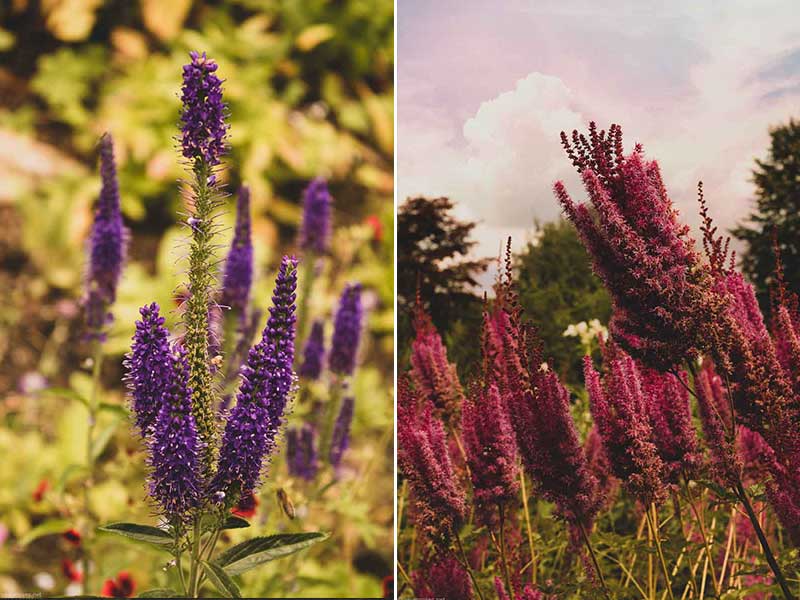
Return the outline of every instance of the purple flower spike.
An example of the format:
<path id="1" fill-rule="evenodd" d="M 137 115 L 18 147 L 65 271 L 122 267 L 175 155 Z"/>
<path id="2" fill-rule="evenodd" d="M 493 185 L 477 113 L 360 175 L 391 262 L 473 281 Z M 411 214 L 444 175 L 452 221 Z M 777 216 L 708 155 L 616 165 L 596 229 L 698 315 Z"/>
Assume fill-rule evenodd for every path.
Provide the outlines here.
<path id="1" fill-rule="evenodd" d="M 287 431 L 287 461 L 289 472 L 292 476 L 301 478 L 307 481 L 313 480 L 318 470 L 318 462 L 316 438 L 316 432 L 311 424 L 307 423 L 299 429 L 292 428 Z"/>
<path id="2" fill-rule="evenodd" d="M 303 208 L 303 218 L 300 231 L 299 244 L 304 251 L 322 254 L 328 252 L 331 227 L 331 206 L 332 200 L 325 180 L 321 178 L 315 178 L 304 191 Z"/>
<path id="3" fill-rule="evenodd" d="M 199 442 L 197 429 L 191 409 L 191 390 L 188 385 L 189 370 L 185 350 L 176 344 L 172 358 L 173 381 L 165 395 L 152 431 L 149 446 L 150 452 L 149 465 L 151 469 L 150 478 L 150 494 L 163 508 L 166 516 L 173 520 L 186 520 L 188 513 L 199 505 L 201 480 L 199 469 Z"/>
<path id="4" fill-rule="evenodd" d="M 355 369 L 357 353 L 363 318 L 363 310 L 361 302 L 361 287 L 359 283 L 346 285 L 341 297 L 335 320 L 331 351 L 329 359 L 329 367 L 332 372 L 342 375 L 352 375 Z"/>
<path id="5" fill-rule="evenodd" d="M 341 463 L 342 458 L 349 444 L 350 431 L 354 410 L 354 399 L 351 395 L 344 398 L 342 405 L 334 426 L 329 457 L 330 465 L 337 470 Z"/>
<path id="6" fill-rule="evenodd" d="M 89 240 L 89 261 L 86 280 L 86 292 L 84 300 L 87 324 L 91 336 L 100 339 L 104 339 L 103 327 L 111 322 L 112 316 L 108 311 L 109 307 L 114 301 L 125 258 L 128 235 L 123 223 L 120 207 L 119 189 L 113 151 L 113 139 L 107 134 L 100 139 L 99 146 L 102 187 L 95 212 L 93 224 Z"/>
<path id="7" fill-rule="evenodd" d="M 222 100 L 222 82 L 215 74 L 218 66 L 214 60 L 207 58 L 206 53 L 200 53 L 190 52 L 191 62 L 183 67 L 182 103 L 183 107 L 181 116 L 182 128 L 182 146 L 183 156 L 192 161 L 201 161 L 210 167 L 217 165 L 226 148 L 225 140 L 228 128 L 225 119 L 226 107 Z"/>
<path id="8" fill-rule="evenodd" d="M 320 320 L 315 320 L 305 346 L 304 351 L 304 361 L 298 372 L 300 376 L 310 380 L 315 380 L 319 379 L 323 369 L 325 351 L 324 344 L 324 323 Z"/>
<path id="9" fill-rule="evenodd" d="M 131 393 L 131 402 L 136 424 L 142 435 L 146 436 L 160 409 L 163 398 L 171 386 L 172 376 L 172 361 L 168 338 L 170 333 L 164 326 L 165 319 L 159 315 L 159 307 L 156 302 L 139 309 L 143 320 L 137 322 L 131 350 L 125 361 L 128 386 Z"/>
<path id="10" fill-rule="evenodd" d="M 213 492 L 224 491 L 228 501 L 253 491 L 259 482 L 263 460 L 274 451 L 276 436 L 283 422 L 284 411 L 294 380 L 292 365 L 294 357 L 295 293 L 297 282 L 297 259 L 284 256 L 275 283 L 269 318 L 260 342 L 251 349 L 246 362 L 240 370 L 241 383 L 236 397 L 237 401 L 228 419 L 223 437 L 217 472 L 211 487 Z"/>
<path id="11" fill-rule="evenodd" d="M 239 189 L 237 204 L 235 232 L 225 264 L 221 304 L 228 306 L 240 315 L 244 315 L 248 305 L 253 275 L 253 248 L 251 238 L 250 195 L 249 187 L 244 186 Z"/>

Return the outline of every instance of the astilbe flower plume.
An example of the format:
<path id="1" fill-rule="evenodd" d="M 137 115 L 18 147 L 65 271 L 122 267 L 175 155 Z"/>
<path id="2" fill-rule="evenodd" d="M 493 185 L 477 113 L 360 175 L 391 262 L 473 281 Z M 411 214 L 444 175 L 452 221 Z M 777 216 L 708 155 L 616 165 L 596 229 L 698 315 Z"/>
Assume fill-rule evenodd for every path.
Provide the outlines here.
<path id="1" fill-rule="evenodd" d="M 512 600 L 547 600 L 544 593 L 528 584 L 527 584 L 520 593 L 514 595 Z M 499 577 L 495 577 L 494 581 L 494 585 L 498 600 L 511 600 L 512 598 L 506 590 L 505 585 Z"/>
<path id="2" fill-rule="evenodd" d="M 160 307 L 155 302 L 140 308 L 141 320 L 136 322 L 131 351 L 127 356 L 125 362 L 127 380 L 135 422 L 142 436 L 146 436 L 161 408 L 164 397 L 172 385 L 173 371 L 173 361 L 169 341 L 169 332 L 164 325 L 165 319 L 159 313 Z"/>
<path id="3" fill-rule="evenodd" d="M 229 307 L 236 312 L 243 320 L 248 306 L 253 275 L 253 247 L 251 239 L 250 194 L 249 188 L 242 186 L 238 194 L 234 235 L 225 263 L 221 299 L 221 304 Z"/>
<path id="4" fill-rule="evenodd" d="M 317 380 L 321 376 L 324 366 L 325 349 L 324 342 L 324 323 L 320 320 L 315 320 L 313 323 L 303 351 L 303 362 L 298 371 L 298 375 L 309 380 Z"/>
<path id="5" fill-rule="evenodd" d="M 329 462 L 334 469 L 338 469 L 341 463 L 344 454 L 349 444 L 351 427 L 354 411 L 354 396 L 346 396 L 343 400 L 335 422 L 331 439 L 331 444 L 329 454 Z"/>
<path id="6" fill-rule="evenodd" d="M 171 384 L 162 399 L 161 406 L 148 439 L 148 445 L 150 454 L 148 462 L 150 468 L 149 485 L 150 496 L 158 502 L 167 517 L 173 520 L 187 520 L 192 509 L 198 507 L 201 501 L 200 444 L 197 430 L 191 408 L 191 390 L 188 384 L 189 373 L 185 350 L 177 344 L 173 350 Z"/>
<path id="7" fill-rule="evenodd" d="M 284 256 L 276 278 L 269 318 L 260 342 L 251 349 L 246 362 L 241 369 L 241 382 L 236 398 L 236 403 L 228 418 L 223 437 L 216 476 L 212 483 L 212 490 L 224 492 L 228 500 L 253 491 L 259 480 L 264 459 L 274 451 L 276 437 L 283 422 L 285 409 L 294 381 L 292 366 L 294 357 L 295 293 L 297 282 L 297 259 Z"/>
<path id="8" fill-rule="evenodd" d="M 473 589 L 468 573 L 454 556 L 444 556 L 430 562 L 421 569 L 413 573 L 414 590 L 416 597 L 427 598 L 446 598 L 450 600 L 473 600 Z"/>
<path id="9" fill-rule="evenodd" d="M 290 428 L 287 432 L 286 445 L 288 470 L 291 475 L 309 481 L 313 480 L 319 468 L 316 439 L 316 431 L 310 423 L 306 423 L 300 428 Z"/>
<path id="10" fill-rule="evenodd" d="M 119 190 L 112 137 L 106 133 L 100 140 L 99 145 L 101 189 L 95 212 L 88 245 L 88 263 L 86 273 L 86 288 L 84 302 L 88 335 L 100 340 L 105 339 L 103 329 L 113 319 L 108 309 L 114 301 L 125 258 L 128 239 L 128 234 L 122 219 Z"/>
<path id="11" fill-rule="evenodd" d="M 419 299 L 415 308 L 414 319 L 415 336 L 411 346 L 411 369 L 409 375 L 418 393 L 430 401 L 444 420 L 448 422 L 452 419 L 457 419 L 464 401 L 464 393 L 456 371 L 456 366 L 448 361 L 447 350 L 440 336 L 430 318 L 422 308 Z"/>
<path id="12" fill-rule="evenodd" d="M 554 187 L 556 196 L 567 216 L 575 226 L 592 259 L 593 268 L 612 296 L 614 314 L 610 327 L 613 337 L 629 353 L 651 367 L 664 371 L 687 360 L 696 358 L 710 343 L 717 316 L 724 310 L 724 299 L 712 291 L 712 274 L 701 262 L 688 235 L 688 227 L 680 224 L 662 181 L 658 164 L 654 161 L 646 161 L 639 146 L 628 156 L 624 156 L 621 127 L 612 124 L 608 132 L 600 131 L 591 122 L 588 139 L 574 130 L 571 140 L 562 131 L 562 144 L 582 178 L 593 208 L 573 202 L 560 180 Z"/>
<path id="13" fill-rule="evenodd" d="M 674 373 L 660 373 L 651 369 L 640 368 L 642 388 L 653 434 L 653 441 L 665 466 L 664 480 L 675 485 L 682 474 L 690 479 L 702 462 L 698 444 L 691 418 L 687 376 L 685 372 Z"/>
<path id="14" fill-rule="evenodd" d="M 397 413 L 398 465 L 409 483 L 417 525 L 437 543 L 446 543 L 458 530 L 467 512 L 464 493 L 457 482 L 448 450 L 443 424 L 434 415 L 430 401 L 416 397 L 405 376 L 398 383 L 398 404 Z"/>
<path id="15" fill-rule="evenodd" d="M 598 482 L 598 494 L 603 500 L 602 508 L 609 508 L 614 503 L 619 486 L 619 481 L 613 474 L 610 462 L 599 433 L 597 427 L 593 425 L 588 434 L 584 446 L 584 450 L 589 468 Z"/>
<path id="16" fill-rule="evenodd" d="M 491 384 L 487 389 L 481 390 L 475 389 L 464 404 L 461 421 L 464 449 L 466 453 L 473 485 L 475 502 L 483 514 L 483 519 L 488 519 L 500 506 L 504 506 L 512 502 L 517 498 L 518 490 L 516 443 L 513 430 L 506 407 L 496 386 Z"/>
<path id="17" fill-rule="evenodd" d="M 329 249 L 331 230 L 331 209 L 332 199 L 325 180 L 321 178 L 314 178 L 303 193 L 303 214 L 299 237 L 299 245 L 302 250 L 319 254 L 325 254 Z"/>
<path id="18" fill-rule="evenodd" d="M 330 371 L 343 376 L 352 375 L 355 371 L 358 348 L 361 335 L 363 316 L 363 309 L 361 299 L 361 285 L 356 283 L 346 285 L 341 295 L 334 323 L 334 330 L 328 364 Z"/>
<path id="19" fill-rule="evenodd" d="M 225 141 L 228 129 L 225 119 L 226 108 L 222 98 L 222 82 L 216 74 L 218 66 L 214 60 L 207 57 L 205 51 L 201 54 L 193 51 L 190 54 L 191 62 L 183 67 L 183 81 L 181 102 L 184 108 L 181 115 L 182 131 L 181 139 L 183 156 L 190 161 L 202 161 L 209 167 L 217 166 L 225 150 Z"/>
<path id="20" fill-rule="evenodd" d="M 648 418 L 646 401 L 643 393 L 639 372 L 632 358 L 620 350 L 607 345 L 604 355 L 606 371 L 603 381 L 595 369 L 590 356 L 584 357 L 584 374 L 586 386 L 589 395 L 591 412 L 615 474 L 629 494 L 647 508 L 652 503 L 659 503 L 665 499 L 666 489 L 663 481 L 664 465 L 653 442 L 653 433 Z"/>

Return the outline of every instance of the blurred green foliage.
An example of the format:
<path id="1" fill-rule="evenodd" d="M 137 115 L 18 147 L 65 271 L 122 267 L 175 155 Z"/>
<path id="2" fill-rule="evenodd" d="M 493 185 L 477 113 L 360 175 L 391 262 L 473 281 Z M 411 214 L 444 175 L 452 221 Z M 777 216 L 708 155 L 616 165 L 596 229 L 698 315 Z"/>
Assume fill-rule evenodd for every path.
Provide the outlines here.
<path id="1" fill-rule="evenodd" d="M 143 501 L 143 456 L 123 414 L 122 354 L 127 350 L 139 306 L 153 300 L 173 309 L 183 277 L 180 246 L 186 235 L 179 182 L 183 170 L 176 147 L 181 69 L 191 49 L 206 51 L 218 61 L 231 117 L 230 152 L 223 176 L 232 192 L 245 181 L 252 189 L 256 259 L 255 302 L 268 307 L 271 280 L 281 253 L 293 251 L 302 189 L 313 176 L 326 176 L 335 199 L 333 253 L 311 293 L 311 313 L 330 318 L 343 283 L 357 279 L 365 285 L 369 319 L 362 350 L 363 363 L 353 384 L 356 396 L 353 441 L 341 483 L 325 489 L 291 480 L 277 460 L 253 522 L 257 531 L 229 533 L 232 542 L 264 532 L 330 530 L 333 537 L 285 563 L 245 574 L 244 589 L 251 595 L 310 596 L 375 596 L 381 593 L 381 577 L 390 573 L 392 554 L 393 201 L 393 2 L 389 1 L 258 0 L 190 1 L 15 0 L 0 7 L 0 164 L 5 172 L 0 190 L 0 219 L 8 225 L 0 235 L 0 284 L 8 291 L 0 313 L 0 450 L 7 458 L 0 472 L 0 595 L 27 592 L 62 594 L 68 582 L 60 572 L 61 558 L 76 558 L 76 550 L 55 533 L 78 518 L 87 411 L 78 397 L 88 393 L 87 347 L 81 340 L 80 302 L 84 244 L 100 182 L 95 167 L 97 138 L 108 130 L 115 138 L 124 216 L 133 235 L 103 369 L 104 403 L 97 431 L 108 432 L 91 501 L 99 519 L 153 522 L 152 511 Z M 100 536 L 97 581 L 130 570 L 140 591 L 158 586 L 164 555 Z M 282 486 L 297 507 L 298 519 L 290 522 L 281 511 L 274 494 Z M 33 392 L 43 383 L 74 391 L 58 395 Z M 37 587 L 36 573 L 54 577 L 53 590 Z M 290 420 L 301 421 L 311 408 L 300 404 Z M 49 486 L 39 502 L 32 496 L 42 480 Z M 233 221 L 231 199 L 223 250 Z M 179 316 L 172 309 L 167 323 L 173 327 Z"/>

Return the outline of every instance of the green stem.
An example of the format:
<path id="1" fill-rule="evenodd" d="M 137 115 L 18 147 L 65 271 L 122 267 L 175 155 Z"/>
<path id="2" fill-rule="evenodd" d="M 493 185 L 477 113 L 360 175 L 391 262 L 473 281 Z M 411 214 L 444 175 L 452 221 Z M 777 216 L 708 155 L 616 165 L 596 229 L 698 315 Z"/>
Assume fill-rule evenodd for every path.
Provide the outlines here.
<path id="1" fill-rule="evenodd" d="M 584 542 L 587 548 L 593 563 L 595 570 L 597 573 L 605 596 L 610 600 L 611 596 L 606 583 L 596 555 L 587 532 L 582 522 L 578 521 L 578 525 Z"/>
<path id="2" fill-rule="evenodd" d="M 468 573 L 474 588 L 480 600 L 484 600 L 484 597 L 478 583 L 473 571 L 470 565 L 459 536 L 456 532 L 455 537 L 456 544 L 464 564 L 464 568 Z"/>
<path id="3" fill-rule="evenodd" d="M 304 342 L 307 336 L 310 327 L 308 306 L 314 277 L 315 266 L 317 258 L 313 252 L 308 251 L 303 258 L 301 265 L 301 271 L 298 278 L 300 287 L 299 301 L 297 313 L 297 323 L 298 325 L 297 338 L 300 342 Z"/>
<path id="4" fill-rule="evenodd" d="M 198 598 L 199 586 L 198 567 L 200 559 L 201 537 L 202 537 L 200 527 L 200 518 L 196 517 L 194 522 L 193 535 L 193 544 L 191 557 L 190 574 L 189 580 L 190 584 L 190 597 L 194 598 Z"/>
<path id="5" fill-rule="evenodd" d="M 103 356 L 103 347 L 101 341 L 95 341 L 93 351 L 92 386 L 88 406 L 88 422 L 86 443 L 87 449 L 87 475 L 84 485 L 84 509 L 87 522 L 82 547 L 83 593 L 89 595 L 91 588 L 91 575 L 90 571 L 91 547 L 93 541 L 94 521 L 92 517 L 90 506 L 90 489 L 94 482 L 95 471 L 94 450 L 94 434 L 97 415 L 97 411 Z"/>
<path id="6" fill-rule="evenodd" d="M 711 546 L 707 531 L 705 527 L 704 519 L 700 514 L 691 496 L 688 479 L 684 479 L 684 482 L 687 500 L 698 524 L 704 544 L 705 551 L 709 561 L 710 571 L 715 592 L 715 596 L 719 599 L 721 591 L 720 588 L 720 583 L 717 577 L 716 570 L 711 552 Z"/>
<path id="7" fill-rule="evenodd" d="M 531 558 L 530 564 L 531 566 L 531 578 L 534 585 L 536 584 L 537 572 L 537 561 L 533 539 L 532 529 L 530 519 L 527 494 L 525 484 L 525 477 L 524 472 L 520 467 L 519 471 L 521 492 L 525 519 L 526 525 L 526 529 Z"/>
<path id="8" fill-rule="evenodd" d="M 502 503 L 498 504 L 499 516 L 499 525 L 500 529 L 499 534 L 499 541 L 501 560 L 505 581 L 506 589 L 510 595 L 513 591 L 511 585 L 510 573 L 506 556 L 504 527 L 505 523 L 504 514 L 504 507 Z"/>
<path id="9" fill-rule="evenodd" d="M 660 539 L 658 519 L 655 503 L 652 503 L 648 510 L 648 523 L 651 528 L 655 542 L 661 568 L 665 579 L 665 583 L 668 594 L 671 599 L 674 600 L 671 583 L 671 579 L 667 568 Z"/>

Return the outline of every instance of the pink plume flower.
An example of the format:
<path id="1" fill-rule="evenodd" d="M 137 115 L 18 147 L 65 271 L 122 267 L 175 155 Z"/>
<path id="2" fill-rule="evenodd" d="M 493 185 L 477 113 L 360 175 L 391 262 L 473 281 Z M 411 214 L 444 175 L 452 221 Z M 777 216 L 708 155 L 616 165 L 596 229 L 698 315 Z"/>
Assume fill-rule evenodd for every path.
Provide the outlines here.
<path id="1" fill-rule="evenodd" d="M 514 502 L 517 497 L 519 486 L 517 475 L 517 456 L 514 432 L 504 403 L 495 385 L 490 385 L 488 389 L 474 391 L 471 397 L 464 403 L 461 421 L 464 447 L 470 469 L 475 501 L 483 513 L 495 512 L 498 507 Z"/>
<path id="2" fill-rule="evenodd" d="M 413 574 L 415 596 L 422 598 L 445 598 L 449 600 L 472 600 L 473 596 L 472 584 L 467 572 L 454 556 L 444 556 L 420 569 Z"/>

